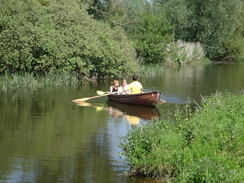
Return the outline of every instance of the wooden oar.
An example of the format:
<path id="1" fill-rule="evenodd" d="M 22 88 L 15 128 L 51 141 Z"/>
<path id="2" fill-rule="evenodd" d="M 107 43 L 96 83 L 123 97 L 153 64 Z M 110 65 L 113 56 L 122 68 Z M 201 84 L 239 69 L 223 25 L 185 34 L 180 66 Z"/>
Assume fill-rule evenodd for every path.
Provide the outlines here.
<path id="1" fill-rule="evenodd" d="M 105 96 L 111 94 L 118 94 L 118 92 L 115 92 L 111 93 L 107 91 L 108 92 L 98 91 L 97 90 L 97 94 L 100 95 Z"/>
<path id="2" fill-rule="evenodd" d="M 109 92 L 99 91 L 97 91 L 98 96 L 99 95 L 102 95 L 109 94 Z"/>
<path id="3" fill-rule="evenodd" d="M 165 103 L 167 102 L 161 99 L 159 99 L 161 102 Z"/>
<path id="4" fill-rule="evenodd" d="M 100 96 L 96 96 L 83 98 L 73 100 L 72 102 L 84 102 L 91 99 L 97 98 L 111 94 L 106 92 L 101 91 L 97 91 L 97 92 L 99 95 Z"/>

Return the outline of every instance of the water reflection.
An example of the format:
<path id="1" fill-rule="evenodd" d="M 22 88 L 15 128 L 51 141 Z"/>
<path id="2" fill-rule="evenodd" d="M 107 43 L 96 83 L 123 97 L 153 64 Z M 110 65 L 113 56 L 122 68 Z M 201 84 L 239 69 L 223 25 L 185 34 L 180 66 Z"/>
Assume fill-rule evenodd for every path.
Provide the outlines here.
<path id="1" fill-rule="evenodd" d="M 132 105 L 119 103 L 108 100 L 107 101 L 108 106 L 109 106 L 120 111 L 125 115 L 132 116 L 136 116 L 140 118 L 146 119 L 147 120 L 151 120 L 159 117 L 159 113 L 157 107 L 153 106 L 148 106 Z"/>
<path id="2" fill-rule="evenodd" d="M 159 112 L 156 106 L 148 106 L 132 105 L 119 103 L 108 100 L 107 101 L 107 106 L 102 106 L 95 104 L 87 102 L 77 102 L 75 103 L 79 106 L 86 107 L 91 107 L 96 108 L 96 111 L 103 111 L 101 110 L 109 111 L 110 116 L 113 118 L 123 118 L 127 120 L 128 124 L 135 126 L 139 124 L 140 123 L 140 119 L 149 120 L 158 119 L 159 117 Z"/>
<path id="3" fill-rule="evenodd" d="M 146 91 L 158 90 L 163 92 L 162 99 L 168 102 L 156 107 L 140 106 L 134 106 L 107 101 L 106 97 L 97 98 L 89 101 L 75 104 L 71 103 L 73 99 L 92 96 L 96 95 L 96 90 L 101 90 L 105 91 L 110 87 L 110 82 L 105 81 L 95 84 L 83 85 L 77 88 L 64 87 L 60 88 L 48 87 L 44 89 L 32 91 L 21 89 L 12 92 L 0 93 L 0 182 L 74 182 L 98 182 L 105 183 L 109 182 L 118 183 L 130 183 L 134 182 L 141 183 L 155 183 L 156 181 L 142 178 L 122 176 L 129 168 L 128 164 L 124 163 L 119 154 L 123 151 L 119 147 L 119 138 L 124 136 L 134 127 L 146 124 L 151 120 L 158 117 L 164 118 L 164 115 L 173 114 L 177 107 L 184 107 L 189 98 L 200 104 L 201 95 L 205 96 L 215 92 L 216 90 L 223 91 L 227 90 L 233 92 L 243 91 L 244 81 L 244 64 L 222 65 L 211 65 L 204 66 L 186 67 L 174 72 L 165 71 L 160 74 L 149 77 L 141 77 L 141 81 Z"/>

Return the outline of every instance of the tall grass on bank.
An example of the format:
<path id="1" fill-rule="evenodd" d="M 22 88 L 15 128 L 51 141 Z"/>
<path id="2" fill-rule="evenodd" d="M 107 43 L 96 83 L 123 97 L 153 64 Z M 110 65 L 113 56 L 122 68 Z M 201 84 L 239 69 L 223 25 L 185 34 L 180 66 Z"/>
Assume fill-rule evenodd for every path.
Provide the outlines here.
<path id="1" fill-rule="evenodd" d="M 152 76 L 157 75 L 163 72 L 163 70 L 164 70 L 168 68 L 177 68 L 181 66 L 183 66 L 187 64 L 200 63 L 204 63 L 209 62 L 209 61 L 205 55 L 204 49 L 203 48 L 200 42 L 186 42 L 179 40 L 177 42 L 173 43 L 166 48 L 168 52 L 168 54 L 165 59 L 165 62 L 161 63 L 153 64 L 140 65 L 142 66 L 138 67 L 137 72 L 139 75 L 148 76 Z"/>
<path id="2" fill-rule="evenodd" d="M 26 73 L 21 75 L 19 74 L 7 74 L 0 76 L 0 88 L 2 92 L 7 92 L 5 91 L 10 90 L 22 88 L 28 88 L 32 89 L 41 88 L 47 86 L 53 86 L 70 85 L 74 85 L 78 84 L 79 81 L 77 76 L 73 74 L 66 73 L 60 74 L 47 74 L 44 76 L 33 76 L 35 75 L 28 73 Z"/>
<path id="3" fill-rule="evenodd" d="M 149 177 L 160 178 L 172 182 L 240 182 L 244 180 L 244 172 L 243 168 L 244 164 L 244 138 L 243 134 L 244 130 L 244 93 L 234 95 L 227 92 L 225 93 L 219 93 L 203 99 L 201 106 L 193 115 L 187 106 L 185 111 L 177 112 L 175 121 L 170 120 L 164 120 L 148 124 L 130 131 L 127 136 L 122 138 L 121 145 L 125 153 L 127 161 L 131 164 L 130 173 Z"/>
<path id="4" fill-rule="evenodd" d="M 137 69 L 137 73 L 140 75 L 147 76 L 154 76 L 162 73 L 164 69 L 164 68 L 163 64 L 156 64 L 154 65 L 142 65 Z"/>
<path id="5" fill-rule="evenodd" d="M 202 63 L 209 62 L 208 58 L 206 57 L 204 49 L 201 44 L 200 42 L 186 42 L 179 40 L 178 41 L 168 46 L 167 50 L 169 51 L 169 54 L 167 58 L 166 59 L 165 65 L 169 67 L 181 66 L 182 65 L 194 63 Z"/>

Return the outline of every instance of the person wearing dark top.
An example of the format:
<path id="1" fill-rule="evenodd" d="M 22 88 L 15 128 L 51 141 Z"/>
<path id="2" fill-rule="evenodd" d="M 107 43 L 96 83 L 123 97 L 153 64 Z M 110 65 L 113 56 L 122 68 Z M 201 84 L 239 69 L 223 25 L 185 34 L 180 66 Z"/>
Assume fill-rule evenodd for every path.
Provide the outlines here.
<path id="1" fill-rule="evenodd" d="M 113 83 L 113 84 L 110 88 L 110 93 L 118 93 L 119 87 L 119 81 L 118 80 L 114 80 Z"/>

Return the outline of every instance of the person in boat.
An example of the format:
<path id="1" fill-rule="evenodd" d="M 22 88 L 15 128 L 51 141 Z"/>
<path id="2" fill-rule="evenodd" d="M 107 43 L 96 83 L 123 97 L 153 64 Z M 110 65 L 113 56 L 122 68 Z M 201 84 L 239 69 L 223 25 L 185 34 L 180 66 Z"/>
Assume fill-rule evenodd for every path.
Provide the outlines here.
<path id="1" fill-rule="evenodd" d="M 121 87 L 119 89 L 119 94 L 130 94 L 130 90 L 128 89 L 129 85 L 128 85 L 126 80 L 124 78 L 122 81 Z"/>
<path id="2" fill-rule="evenodd" d="M 128 85 L 128 90 L 132 91 L 131 92 L 131 94 L 135 94 L 142 93 L 143 89 L 142 85 L 141 84 L 138 80 L 138 77 L 139 76 L 135 75 L 132 77 L 133 81 L 134 82 L 130 83 L 129 87 Z"/>
<path id="3" fill-rule="evenodd" d="M 110 88 L 110 93 L 114 94 L 118 94 L 119 90 L 119 81 L 118 80 L 114 80 L 112 86 Z"/>

